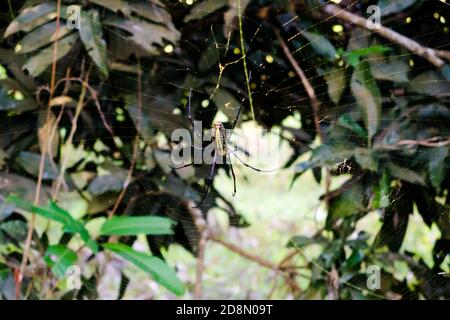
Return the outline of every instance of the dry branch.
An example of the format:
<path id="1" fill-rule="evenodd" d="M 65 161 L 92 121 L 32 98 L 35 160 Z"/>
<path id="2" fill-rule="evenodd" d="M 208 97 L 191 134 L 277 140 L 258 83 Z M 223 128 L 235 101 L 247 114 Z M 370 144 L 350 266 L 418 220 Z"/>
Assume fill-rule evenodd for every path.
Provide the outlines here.
<path id="1" fill-rule="evenodd" d="M 345 10 L 336 5 L 328 4 L 321 9 L 328 14 L 339 19 L 352 23 L 360 27 L 368 29 L 395 43 L 399 44 L 415 54 L 424 58 L 437 67 L 441 67 L 446 63 L 440 58 L 445 58 L 450 60 L 450 54 L 448 51 L 438 50 L 423 46 L 417 42 L 400 34 L 399 33 L 381 25 L 382 24 L 377 24 L 360 16 L 356 15 Z"/>
<path id="2" fill-rule="evenodd" d="M 31 245 L 31 244 L 35 221 L 35 213 L 32 213 L 27 232 L 24 250 L 20 267 L 18 274 L 16 286 L 16 299 L 19 299 L 21 283 L 23 279 L 23 275 L 28 261 L 28 257 Z M 42 185 L 42 180 L 44 172 L 45 159 L 47 151 L 46 144 L 45 144 L 41 151 L 40 164 L 34 200 L 34 205 L 39 205 L 40 194 Z M 54 92 L 55 86 L 58 45 L 58 39 L 57 37 L 53 44 L 52 57 L 51 82 L 50 89 L 50 100 L 51 102 Z M 59 34 L 60 24 L 61 0 L 57 0 L 57 9 L 55 34 Z M 47 110 L 46 123 L 43 125 L 47 125 L 51 120 L 50 113 L 51 115 L 51 107 L 49 102 Z"/>
<path id="3" fill-rule="evenodd" d="M 325 142 L 325 135 L 321 128 L 320 123 L 319 115 L 320 109 L 320 102 L 316 95 L 314 88 L 302 69 L 294 57 L 289 48 L 277 29 L 274 29 L 275 34 L 280 45 L 286 57 L 294 69 L 297 75 L 300 79 L 307 93 L 310 100 L 313 113 L 313 118 L 316 130 L 320 138 L 320 142 Z M 329 207 L 329 198 L 328 196 L 331 183 L 331 177 L 329 172 L 327 169 L 325 177 L 325 199 L 324 201 L 327 207 Z"/>

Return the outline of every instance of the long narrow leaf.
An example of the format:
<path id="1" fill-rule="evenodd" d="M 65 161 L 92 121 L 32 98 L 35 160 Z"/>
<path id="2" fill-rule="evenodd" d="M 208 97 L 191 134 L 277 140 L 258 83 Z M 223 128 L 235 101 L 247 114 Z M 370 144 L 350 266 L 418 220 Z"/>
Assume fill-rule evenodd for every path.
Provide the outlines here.
<path id="1" fill-rule="evenodd" d="M 45 218 L 56 221 L 62 224 L 68 232 L 72 233 L 76 233 L 80 234 L 81 238 L 92 251 L 97 252 L 98 250 L 98 246 L 96 242 L 90 238 L 88 231 L 80 221 L 74 219 L 68 212 L 61 208 L 54 202 L 50 200 L 47 207 L 43 207 L 35 206 L 13 195 L 11 195 L 7 198 L 7 202 L 14 203 L 18 207 L 22 209 L 27 211 L 32 212 Z"/>
<path id="2" fill-rule="evenodd" d="M 108 220 L 102 225 L 101 230 L 101 235 L 136 235 L 141 234 L 156 235 L 173 234 L 172 228 L 174 221 L 168 218 L 152 216 L 142 217 L 132 217 L 121 216 L 117 217 L 114 217 Z"/>
<path id="3" fill-rule="evenodd" d="M 138 252 L 126 245 L 118 243 L 108 243 L 103 245 L 104 248 L 108 249 L 134 264 L 139 268 L 148 273 L 152 276 L 154 280 L 169 290 L 177 295 L 182 295 L 185 291 L 185 286 L 178 278 L 174 269 L 169 266 L 161 259 L 144 253 Z"/>

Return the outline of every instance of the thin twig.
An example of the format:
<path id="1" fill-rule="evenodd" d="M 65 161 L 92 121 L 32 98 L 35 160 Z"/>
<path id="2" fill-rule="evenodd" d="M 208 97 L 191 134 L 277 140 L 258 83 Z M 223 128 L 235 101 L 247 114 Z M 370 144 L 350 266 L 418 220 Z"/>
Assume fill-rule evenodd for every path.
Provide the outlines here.
<path id="1" fill-rule="evenodd" d="M 31 244 L 35 221 L 35 213 L 33 212 L 30 219 L 21 264 L 19 272 L 16 293 L 16 299 L 19 299 L 20 293 L 20 289 L 21 283 L 23 279 L 23 275 L 28 259 Z M 58 39 L 57 37 L 53 44 L 52 57 L 52 70 L 51 77 L 50 96 L 49 103 L 47 108 L 47 112 L 46 123 L 49 123 L 50 119 L 51 109 L 50 101 L 51 101 L 54 93 L 55 85 L 56 73 L 56 69 L 58 46 Z M 36 188 L 34 200 L 34 205 L 39 205 L 40 194 L 42 186 L 42 181 L 44 170 L 45 161 L 46 153 L 46 149 L 47 144 L 45 144 L 41 151 L 41 155 L 40 159 L 39 170 Z M 55 34 L 59 34 L 60 22 L 61 0 L 57 0 L 57 9 L 56 21 Z"/>
<path id="2" fill-rule="evenodd" d="M 246 58 L 246 53 L 243 32 L 242 13 L 241 0 L 237 0 L 238 14 L 239 30 L 240 38 L 241 52 L 243 61 L 243 65 L 247 89 L 249 98 L 249 102 L 253 119 L 254 120 L 255 120 L 255 116 L 253 102 L 251 88 L 250 83 L 250 79 L 247 67 Z"/>
<path id="3" fill-rule="evenodd" d="M 78 120 L 81 113 L 85 104 L 85 98 L 87 90 L 87 84 L 89 80 L 89 71 L 88 71 L 85 78 L 82 83 L 82 86 L 75 113 L 74 118 L 73 116 L 71 128 L 68 138 L 66 142 L 67 145 L 71 145 L 75 134 L 77 129 Z M 64 155 L 61 164 L 60 172 L 56 181 L 56 185 L 52 197 L 55 200 L 58 194 L 60 188 L 63 181 L 68 161 L 70 157 L 70 152 L 66 151 Z"/>
<path id="4" fill-rule="evenodd" d="M 311 83 L 298 63 L 292 54 L 289 48 L 277 29 L 274 29 L 274 31 L 278 41 L 280 44 L 284 54 L 289 61 L 294 70 L 300 79 L 307 93 L 310 100 L 313 113 L 313 118 L 315 126 L 316 131 L 323 142 L 325 138 L 320 126 L 319 111 L 320 113 L 320 103 L 315 93 L 315 91 Z"/>
<path id="5" fill-rule="evenodd" d="M 51 143 L 53 141 L 56 134 L 65 109 L 66 104 L 64 103 L 61 107 L 61 109 L 54 123 L 52 128 L 49 130 L 50 132 L 48 139 L 47 146 L 47 153 L 50 160 L 55 171 L 57 170 L 57 167 L 53 159 L 53 152 L 52 147 L 53 147 Z M 70 89 L 70 82 L 66 82 L 66 84 L 63 91 L 62 96 L 67 96 L 68 93 Z M 70 76 L 71 69 L 69 67 L 66 71 L 66 77 Z M 67 184 L 63 178 L 63 187 L 67 189 Z M 53 101 L 49 101 L 50 105 Z"/>
<path id="6" fill-rule="evenodd" d="M 441 67 L 446 63 L 440 58 L 445 58 L 450 60 L 450 54 L 448 51 L 438 50 L 423 46 L 417 42 L 400 34 L 399 33 L 381 25 L 349 12 L 334 4 L 327 4 L 322 9 L 324 12 L 337 18 L 354 24 L 360 27 L 368 29 L 395 43 L 399 44 L 415 54 L 424 58 L 437 67 Z"/>
<path id="7" fill-rule="evenodd" d="M 225 247 L 231 251 L 236 253 L 243 257 L 256 263 L 266 268 L 273 270 L 277 272 L 281 269 L 275 264 L 258 256 L 245 251 L 238 246 L 228 242 L 224 240 L 217 237 L 211 237 L 210 239 L 213 241 L 218 243 Z"/>
<path id="8" fill-rule="evenodd" d="M 104 126 L 109 133 L 110 133 L 112 137 L 114 137 L 114 133 L 112 128 L 111 127 L 108 123 L 104 114 L 101 108 L 97 94 L 97 92 L 88 82 L 86 85 L 89 92 L 100 115 L 100 117 Z M 78 82 L 82 84 L 83 80 L 79 77 L 67 77 L 60 79 L 56 84 L 56 89 L 61 83 L 65 82 L 69 82 L 74 81 Z"/>
<path id="9" fill-rule="evenodd" d="M 135 139 L 133 145 L 132 157 L 130 167 L 126 178 L 123 184 L 122 190 L 117 199 L 114 205 L 112 210 L 111 210 L 108 215 L 110 219 L 114 215 L 122 201 L 128 187 L 131 182 L 134 170 L 135 165 L 137 161 L 137 157 L 139 152 L 139 143 L 140 125 L 140 121 L 142 109 L 142 83 L 141 74 L 142 74 L 141 70 L 140 59 L 138 59 L 138 67 L 139 69 L 137 82 L 137 99 L 138 113 L 136 123 L 136 134 Z"/>

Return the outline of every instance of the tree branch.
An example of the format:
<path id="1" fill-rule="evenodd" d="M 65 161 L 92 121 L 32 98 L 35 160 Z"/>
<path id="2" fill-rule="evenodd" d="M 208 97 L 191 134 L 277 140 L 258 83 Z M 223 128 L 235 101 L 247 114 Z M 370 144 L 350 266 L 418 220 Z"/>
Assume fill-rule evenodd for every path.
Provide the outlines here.
<path id="1" fill-rule="evenodd" d="M 423 46 L 417 42 L 400 34 L 399 33 L 381 25 L 368 20 L 363 17 L 356 15 L 345 10 L 336 5 L 328 4 L 322 8 L 322 11 L 337 18 L 354 24 L 360 27 L 368 29 L 395 43 L 399 44 L 417 55 L 422 57 L 427 60 L 436 67 L 441 67 L 446 63 L 440 58 L 445 58 L 450 60 L 450 54 L 448 51 L 438 50 Z"/>
<path id="2" fill-rule="evenodd" d="M 17 278 L 16 289 L 16 299 L 19 299 L 21 283 L 23 279 L 23 275 L 28 261 L 28 257 L 31 246 L 32 237 L 35 223 L 35 213 L 33 212 L 30 219 L 21 263 Z M 40 194 L 42 186 L 42 179 L 44 171 L 45 159 L 47 151 L 47 144 L 44 144 L 41 153 L 37 183 L 34 200 L 34 205 L 39 205 Z M 53 43 L 52 54 L 51 84 L 50 87 L 50 100 L 51 102 L 54 92 L 55 86 L 58 43 L 58 37 Z M 59 34 L 60 24 L 61 0 L 57 0 L 57 10 L 56 21 L 55 34 Z M 46 121 L 45 126 L 51 121 L 51 106 L 50 101 L 47 110 Z"/>
<path id="3" fill-rule="evenodd" d="M 289 61 L 300 79 L 308 95 L 310 100 L 313 113 L 313 118 L 316 130 L 320 138 L 320 142 L 324 142 L 326 137 L 320 126 L 319 111 L 320 113 L 320 102 L 317 97 L 314 89 L 311 83 L 298 63 L 291 52 L 288 46 L 282 37 L 277 29 L 274 29 L 275 34 L 278 41 L 286 57 Z M 324 201 L 327 207 L 329 207 L 329 198 L 328 196 L 331 183 L 331 175 L 327 169 L 325 177 L 325 197 Z"/>

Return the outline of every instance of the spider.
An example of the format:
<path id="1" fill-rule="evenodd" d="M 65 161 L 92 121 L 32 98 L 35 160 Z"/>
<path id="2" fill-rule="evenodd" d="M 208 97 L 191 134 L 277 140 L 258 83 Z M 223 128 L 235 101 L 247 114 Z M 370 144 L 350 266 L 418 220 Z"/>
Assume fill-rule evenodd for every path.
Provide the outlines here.
<path id="1" fill-rule="evenodd" d="M 247 167 L 258 172 L 272 172 L 276 170 L 261 170 L 246 163 L 228 146 L 227 141 L 232 134 L 239 118 L 243 105 L 241 104 L 232 125 L 230 135 L 227 137 L 226 129 L 221 121 L 215 121 L 212 126 L 212 138 L 214 138 L 213 151 L 213 157 L 209 175 L 205 179 L 205 190 L 199 203 L 194 206 L 195 209 L 202 204 L 209 192 L 210 187 L 213 183 L 216 172 L 216 165 L 224 163 L 229 165 L 233 181 L 233 191 L 232 196 L 235 196 L 236 192 L 236 179 L 230 155 L 234 155 L 237 160 Z M 195 135 L 195 130 L 194 121 L 191 115 L 191 102 L 192 90 L 190 88 L 187 109 L 188 119 Z M 194 163 L 190 163 L 179 167 L 170 167 L 176 170 L 194 165 Z M 206 149 L 205 148 L 201 148 L 202 152 Z"/>

